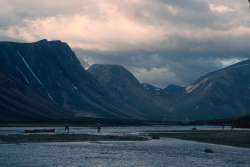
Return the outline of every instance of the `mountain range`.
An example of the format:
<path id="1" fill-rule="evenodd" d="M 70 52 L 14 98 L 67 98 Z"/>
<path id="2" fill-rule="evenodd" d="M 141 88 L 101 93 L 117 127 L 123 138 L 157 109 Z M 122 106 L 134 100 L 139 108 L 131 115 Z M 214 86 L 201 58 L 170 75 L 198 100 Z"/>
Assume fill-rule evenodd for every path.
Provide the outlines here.
<path id="1" fill-rule="evenodd" d="M 100 64 L 94 64 L 85 70 L 73 51 L 66 43 L 59 41 L 52 41 L 42 40 L 37 42 L 31 43 L 0 42 L 0 121 L 4 122 L 45 121 L 72 120 L 84 118 L 154 120 L 163 121 L 173 120 L 183 121 L 223 119 L 232 118 L 250 115 L 250 61 L 248 60 L 239 63 L 217 71 L 213 72 L 201 77 L 191 85 L 184 87 L 176 85 L 170 85 L 163 89 L 146 83 L 140 83 L 132 73 L 122 66 L 118 65 Z"/>
<path id="2" fill-rule="evenodd" d="M 13 83 L 25 87 L 30 93 L 24 93 L 27 97 L 24 99 L 32 99 L 36 102 L 31 102 L 25 106 L 31 106 L 35 103 L 40 103 L 41 100 L 34 99 L 31 93 L 48 103 L 43 105 L 50 109 L 55 107 L 60 111 L 64 111 L 72 117 L 79 117 L 122 118 L 129 118 L 128 116 L 115 106 L 111 102 L 110 98 L 95 78 L 90 75 L 82 66 L 71 49 L 67 44 L 60 41 L 51 41 L 43 40 L 33 43 L 24 43 L 0 42 L 0 72 L 12 79 Z M 25 109 L 20 109 L 19 112 L 22 116 L 16 118 L 25 118 L 39 111 L 33 108 L 32 112 Z M 6 120 L 13 118 L 4 114 L 2 118 Z M 5 109 L 2 109 L 1 113 L 8 112 L 10 116 L 12 112 Z M 2 88 L 10 94 L 11 94 L 12 89 L 6 89 Z M 46 117 L 53 118 L 53 114 L 48 113 Z M 15 107 L 15 103 L 10 106 Z M 45 112 L 48 110 L 44 109 L 42 110 Z M 54 108 L 52 112 L 56 112 Z M 63 117 L 67 115 L 61 114 Z"/>

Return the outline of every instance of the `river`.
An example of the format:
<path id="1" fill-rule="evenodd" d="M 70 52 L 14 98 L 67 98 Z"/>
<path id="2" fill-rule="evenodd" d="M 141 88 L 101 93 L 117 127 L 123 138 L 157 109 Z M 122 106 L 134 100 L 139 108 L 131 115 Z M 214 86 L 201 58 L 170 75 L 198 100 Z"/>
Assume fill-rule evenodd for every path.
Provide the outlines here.
<path id="1" fill-rule="evenodd" d="M 4 144 L 0 145 L 0 166 L 3 167 L 209 167 L 213 166 L 224 167 L 250 167 L 250 149 L 241 148 L 202 143 L 186 141 L 175 139 L 162 138 L 164 139 L 158 140 L 127 142 L 89 142 L 67 143 L 40 143 L 18 144 Z M 211 149 L 215 152 L 210 154 L 204 152 L 205 147 Z"/>
<path id="2" fill-rule="evenodd" d="M 166 138 L 162 138 L 159 140 L 141 141 L 129 142 L 88 142 L 66 143 L 39 143 L 17 144 L 0 144 L 0 167 L 134 167 L 202 167 L 209 167 L 213 166 L 226 167 L 250 167 L 250 149 L 239 148 L 235 147 L 225 146 L 203 143 Z M 143 126 L 139 127 L 103 127 L 101 134 L 119 134 L 128 133 L 132 134 L 141 133 L 147 131 L 184 130 L 189 130 L 193 128 L 192 126 Z M 92 127 L 70 127 L 70 133 L 85 133 L 96 134 L 96 128 Z M 0 134 L 22 134 L 24 129 L 33 129 L 31 128 L 6 128 L 2 127 L 0 130 Z M 222 127 L 210 126 L 200 126 L 196 129 L 211 130 L 217 130 Z M 212 149 L 215 153 L 208 154 L 203 151 L 207 148 Z M 56 133 L 63 133 L 63 128 L 56 127 Z"/>

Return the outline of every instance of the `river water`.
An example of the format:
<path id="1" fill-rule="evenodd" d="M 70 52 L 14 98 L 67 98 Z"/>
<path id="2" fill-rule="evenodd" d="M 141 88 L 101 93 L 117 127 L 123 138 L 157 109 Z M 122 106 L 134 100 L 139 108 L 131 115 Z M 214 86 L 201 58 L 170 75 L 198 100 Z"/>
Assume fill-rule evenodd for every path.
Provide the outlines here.
<path id="1" fill-rule="evenodd" d="M 83 142 L 61 143 L 38 143 L 16 144 L 0 144 L 0 167 L 212 167 L 250 167 L 250 149 L 239 148 L 235 147 L 225 146 L 203 143 L 165 138 L 160 139 L 162 140 L 139 141 L 129 142 L 116 142 L 112 141 L 108 142 Z M 193 127 L 162 127 L 153 126 L 149 127 L 103 127 L 103 134 L 132 133 L 134 134 L 146 131 L 183 130 L 189 130 Z M 71 133 L 96 133 L 96 129 L 92 127 L 76 127 L 71 129 Z M 0 128 L 0 134 L 16 134 L 23 133 L 23 130 L 29 128 Z M 197 129 L 210 129 L 215 130 L 220 129 L 220 127 L 197 127 Z M 208 154 L 203 151 L 207 148 L 212 149 L 215 153 Z M 63 133 L 63 128 L 56 128 L 56 133 Z"/>
<path id="2" fill-rule="evenodd" d="M 45 143 L 13 144 L 4 144 L 0 145 L 0 166 L 3 167 L 214 167 L 250 167 L 250 149 L 246 149 L 233 147 L 186 141 L 174 139 L 162 138 L 164 139 L 158 140 L 127 142 L 88 142 L 66 143 Z M 204 152 L 205 148 L 213 149 L 214 153 L 210 154 Z"/>

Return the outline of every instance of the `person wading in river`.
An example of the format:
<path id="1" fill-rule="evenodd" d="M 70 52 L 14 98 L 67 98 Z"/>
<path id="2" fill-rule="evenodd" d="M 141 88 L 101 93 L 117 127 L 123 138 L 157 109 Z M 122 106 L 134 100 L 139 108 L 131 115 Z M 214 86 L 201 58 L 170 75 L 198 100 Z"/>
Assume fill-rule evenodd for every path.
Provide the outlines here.
<path id="1" fill-rule="evenodd" d="M 65 127 L 64 131 L 68 133 L 69 133 L 69 125 L 65 125 Z"/>

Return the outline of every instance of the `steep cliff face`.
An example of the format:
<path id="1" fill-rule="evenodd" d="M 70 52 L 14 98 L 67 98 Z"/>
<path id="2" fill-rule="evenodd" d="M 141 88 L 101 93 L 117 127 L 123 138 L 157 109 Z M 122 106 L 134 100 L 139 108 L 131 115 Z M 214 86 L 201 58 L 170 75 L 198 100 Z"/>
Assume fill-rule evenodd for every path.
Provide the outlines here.
<path id="1" fill-rule="evenodd" d="M 57 105 L 66 110 L 74 112 L 74 116 L 78 117 L 83 116 L 117 118 L 115 117 L 123 118 L 127 118 L 126 114 L 124 114 L 117 108 L 112 105 L 105 91 L 96 80 L 87 72 L 83 68 L 73 52 L 67 44 L 60 41 L 51 41 L 44 40 L 34 43 L 22 43 L 0 42 L 0 69 L 22 84 L 26 86 L 36 94 L 53 104 Z"/>

